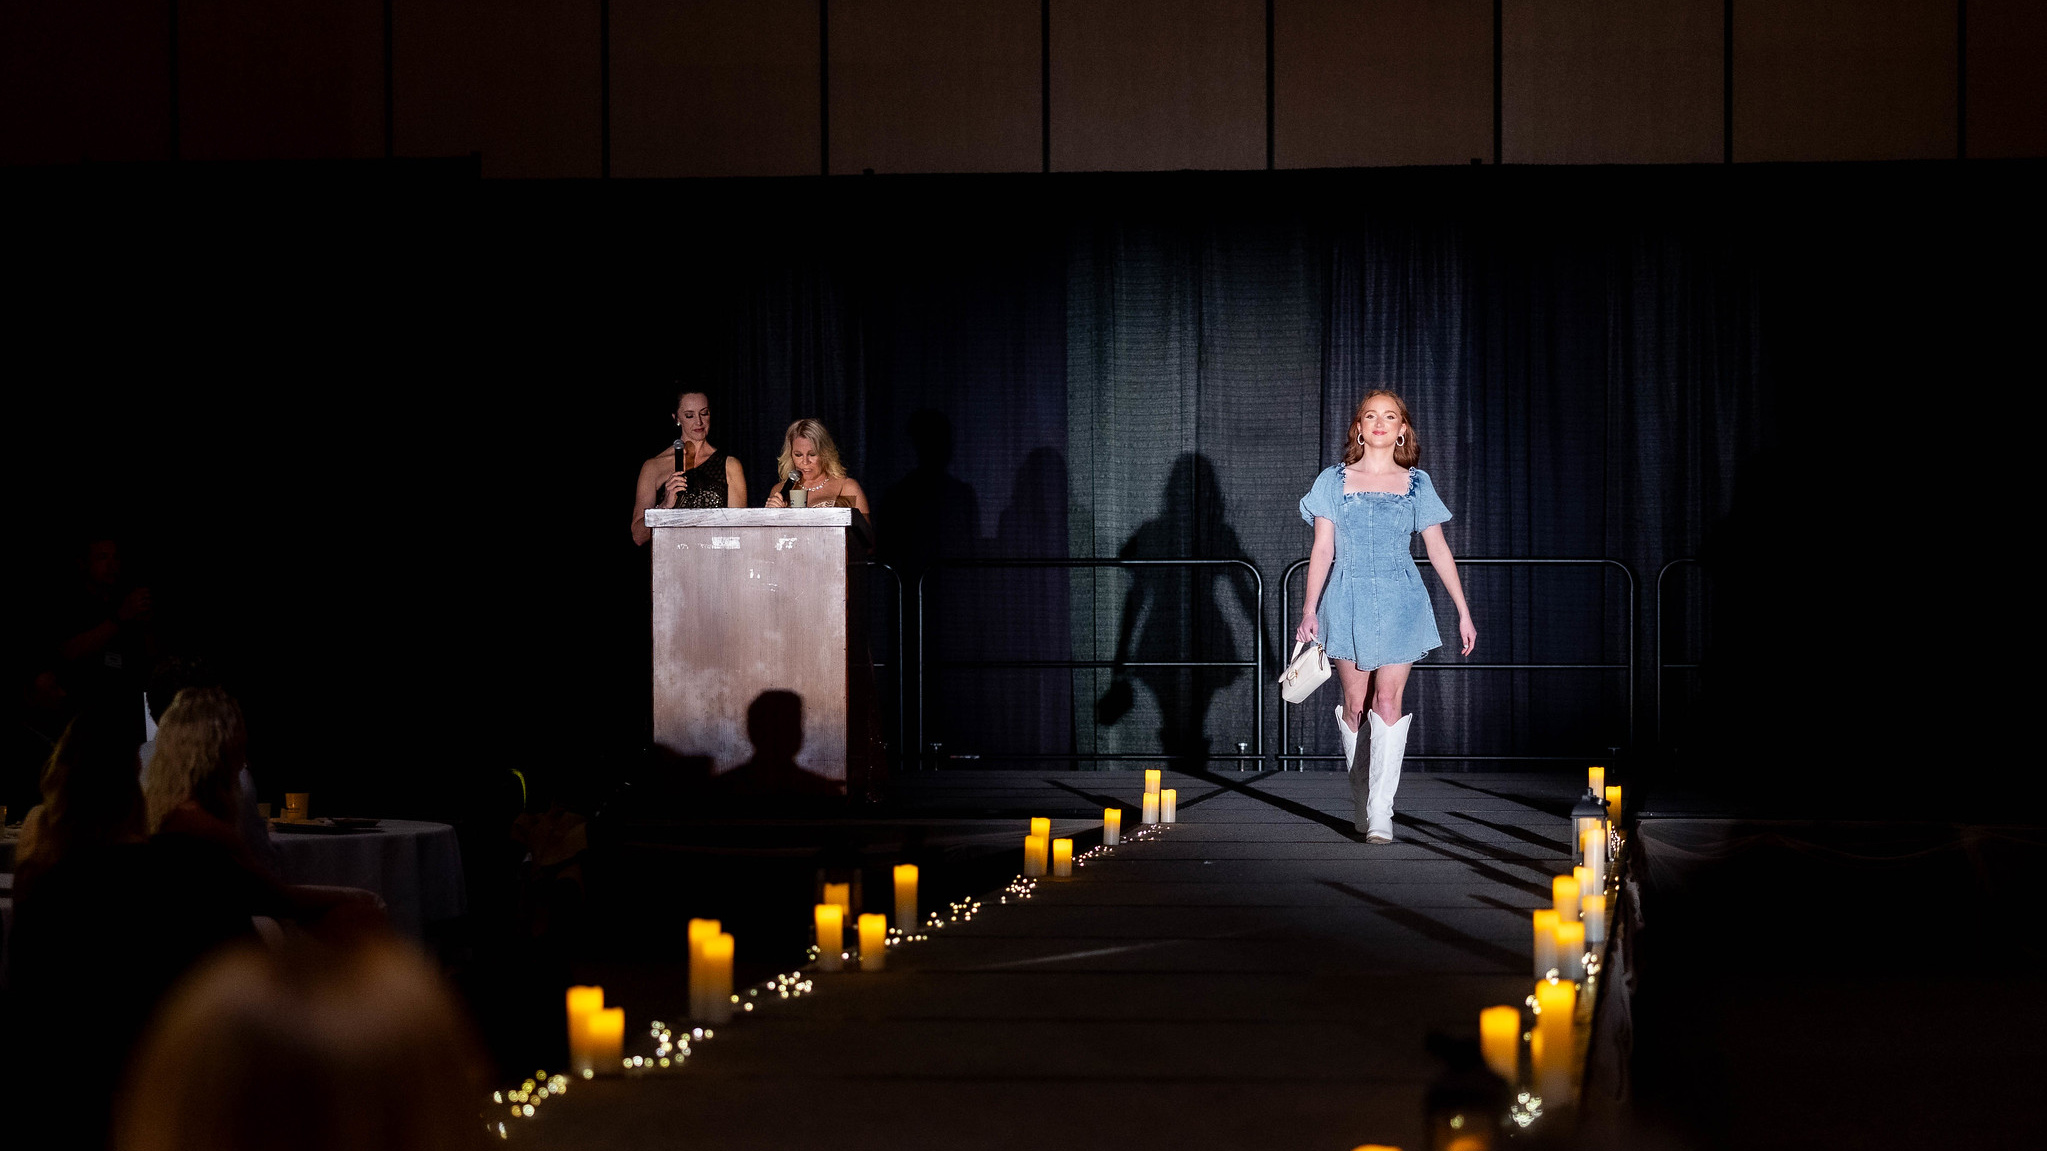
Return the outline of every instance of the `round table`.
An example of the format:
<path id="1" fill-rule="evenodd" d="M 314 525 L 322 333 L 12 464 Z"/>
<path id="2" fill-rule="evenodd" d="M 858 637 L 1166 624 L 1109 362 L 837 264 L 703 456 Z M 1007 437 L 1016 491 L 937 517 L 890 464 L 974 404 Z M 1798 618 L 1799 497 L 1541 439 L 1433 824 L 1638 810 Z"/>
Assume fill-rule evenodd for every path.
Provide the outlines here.
<path id="1" fill-rule="evenodd" d="M 271 830 L 278 875 L 287 883 L 361 888 L 376 892 L 384 899 L 393 928 L 417 937 L 427 924 L 460 915 L 467 909 L 459 845 L 453 827 L 442 823 L 386 819 L 374 830 L 342 834 L 327 834 Z"/>

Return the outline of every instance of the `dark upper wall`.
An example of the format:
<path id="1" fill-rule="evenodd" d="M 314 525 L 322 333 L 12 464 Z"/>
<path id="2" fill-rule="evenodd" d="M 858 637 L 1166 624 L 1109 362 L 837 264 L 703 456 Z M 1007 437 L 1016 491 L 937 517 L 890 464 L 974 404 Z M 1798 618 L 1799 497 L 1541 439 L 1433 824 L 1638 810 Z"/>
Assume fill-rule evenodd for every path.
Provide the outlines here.
<path id="1" fill-rule="evenodd" d="M 800 175 L 821 172 L 966 172 L 1334 167 L 1461 163 L 1640 163 L 2047 156 L 2047 8 L 2033 0 L 1672 0 L 1652 5 L 1602 0 L 824 0 L 350 0 L 280 6 L 259 0 L 8 0 L 0 10 L 0 164 L 182 159 L 349 159 L 480 154 L 485 175 L 523 177 Z"/>

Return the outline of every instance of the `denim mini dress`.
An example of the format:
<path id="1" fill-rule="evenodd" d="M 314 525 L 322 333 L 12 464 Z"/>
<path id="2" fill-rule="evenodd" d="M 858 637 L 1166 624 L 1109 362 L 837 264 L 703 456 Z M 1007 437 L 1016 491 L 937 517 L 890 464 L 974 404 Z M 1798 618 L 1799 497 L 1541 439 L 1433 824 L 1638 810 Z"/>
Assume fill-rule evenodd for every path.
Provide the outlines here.
<path id="1" fill-rule="evenodd" d="M 1411 535 L 1452 518 L 1425 471 L 1412 467 L 1406 493 L 1367 492 L 1345 493 L 1343 466 L 1335 464 L 1321 473 L 1299 505 L 1302 518 L 1311 525 L 1318 516 L 1335 525 L 1335 555 L 1317 612 L 1318 636 L 1328 657 L 1353 661 L 1360 670 L 1415 661 L 1442 644 L 1432 604 L 1411 553 Z"/>

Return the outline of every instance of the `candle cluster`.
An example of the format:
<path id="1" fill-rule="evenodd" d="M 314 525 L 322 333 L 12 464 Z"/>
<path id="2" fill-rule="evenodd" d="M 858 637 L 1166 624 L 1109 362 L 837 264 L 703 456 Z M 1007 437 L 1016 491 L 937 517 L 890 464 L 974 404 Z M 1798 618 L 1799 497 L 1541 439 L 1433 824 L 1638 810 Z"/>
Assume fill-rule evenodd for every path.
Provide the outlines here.
<path id="1" fill-rule="evenodd" d="M 687 926 L 690 1015 L 700 1023 L 682 1036 L 657 1019 L 648 1026 L 652 1054 L 624 1055 L 624 1010 L 605 1006 L 601 986 L 570 987 L 566 999 L 572 1070 L 585 1079 L 614 1067 L 629 1075 L 679 1069 L 692 1053 L 692 1044 L 707 1041 L 716 1033 L 708 1024 L 728 1022 L 735 1010 L 750 1014 L 764 993 L 784 1001 L 813 992 L 815 983 L 800 971 L 783 974 L 737 995 L 732 988 L 734 939 L 716 919 L 691 919 Z M 884 971 L 888 947 L 929 938 L 924 932 L 912 933 L 919 911 L 917 866 L 903 863 L 892 871 L 895 927 L 888 927 L 888 917 L 873 912 L 853 917 L 851 883 L 824 883 L 813 913 L 817 941 L 808 951 L 818 971 L 839 972 L 853 959 L 861 971 Z M 1033 817 L 1026 840 L 1026 869 L 1003 888 L 1000 903 L 1032 899 L 1042 876 L 1069 877 L 1089 860 L 1109 854 L 1123 842 L 1120 808 L 1104 808 L 1104 843 L 1077 855 L 1071 837 L 1051 837 L 1050 818 Z M 494 1105 L 509 1106 L 514 1117 L 531 1117 L 546 1099 L 565 1093 L 571 1076 L 541 1071 L 518 1087 L 493 1093 Z M 1177 818 L 1177 791 L 1160 788 L 1161 771 L 1146 771 L 1146 825 L 1129 837 L 1131 843 L 1152 837 Z M 921 926 L 928 932 L 971 920 L 984 908 L 981 900 L 950 901 L 944 912 L 931 911 Z M 849 919 L 858 931 L 858 951 L 847 951 L 844 938 Z M 509 1137 L 502 1121 L 495 1126 L 500 1138 Z"/>
<path id="2" fill-rule="evenodd" d="M 1621 787 L 1607 784 L 1602 766 L 1588 769 L 1587 793 L 1573 813 L 1573 865 L 1571 874 L 1552 877 L 1551 906 L 1532 911 L 1534 989 L 1522 1003 L 1532 1024 L 1524 1029 L 1522 1008 L 1506 1005 L 1485 1008 L 1480 1017 L 1481 1049 L 1487 1066 L 1517 1089 L 1506 1119 L 1518 1128 L 1527 1128 L 1541 1117 L 1546 1099 L 1553 1107 L 1570 1101 L 1575 1094 L 1585 1029 L 1606 940 L 1614 864 L 1624 843 L 1619 827 Z M 1524 1043 L 1528 1054 L 1525 1070 L 1521 1056 Z"/>
<path id="3" fill-rule="evenodd" d="M 607 1066 L 622 1052 L 624 1033 L 624 1014 L 622 1008 L 605 1008 L 601 986 L 576 986 L 568 989 L 565 997 L 568 1046 L 572 1070 L 587 1079 L 601 1066 Z"/>
<path id="4" fill-rule="evenodd" d="M 731 1015 L 735 941 L 732 935 L 722 932 L 719 920 L 691 919 L 688 924 L 688 947 L 689 951 L 688 984 L 691 1017 L 699 1022 L 720 1023 L 728 1021 Z"/>

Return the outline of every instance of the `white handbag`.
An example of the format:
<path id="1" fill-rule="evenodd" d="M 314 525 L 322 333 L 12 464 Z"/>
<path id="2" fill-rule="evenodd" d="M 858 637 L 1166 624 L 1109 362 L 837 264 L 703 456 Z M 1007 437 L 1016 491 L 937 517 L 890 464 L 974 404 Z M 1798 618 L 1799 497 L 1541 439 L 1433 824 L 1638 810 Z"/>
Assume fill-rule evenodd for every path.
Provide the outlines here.
<path id="1" fill-rule="evenodd" d="M 1312 650 L 1302 651 L 1310 645 L 1297 642 L 1293 654 L 1279 681 L 1282 687 L 1282 695 L 1286 702 L 1298 704 L 1309 698 L 1331 675 L 1331 668 L 1323 648 L 1319 643 L 1312 645 Z"/>

